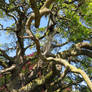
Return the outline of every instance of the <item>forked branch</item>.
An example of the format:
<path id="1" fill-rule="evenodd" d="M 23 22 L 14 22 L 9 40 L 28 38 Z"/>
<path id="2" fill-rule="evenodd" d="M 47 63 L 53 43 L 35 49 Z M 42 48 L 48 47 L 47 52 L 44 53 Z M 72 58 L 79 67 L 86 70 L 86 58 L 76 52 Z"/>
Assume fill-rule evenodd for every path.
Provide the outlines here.
<path id="1" fill-rule="evenodd" d="M 81 74 L 83 78 L 86 82 L 91 91 L 92 91 L 92 83 L 88 76 L 87 75 L 83 70 L 79 69 L 78 69 L 72 65 L 68 63 L 68 61 L 64 59 L 58 58 L 49 57 L 49 58 L 46 59 L 49 60 L 53 60 L 59 62 L 65 66 L 65 67 L 69 67 L 72 72 Z"/>

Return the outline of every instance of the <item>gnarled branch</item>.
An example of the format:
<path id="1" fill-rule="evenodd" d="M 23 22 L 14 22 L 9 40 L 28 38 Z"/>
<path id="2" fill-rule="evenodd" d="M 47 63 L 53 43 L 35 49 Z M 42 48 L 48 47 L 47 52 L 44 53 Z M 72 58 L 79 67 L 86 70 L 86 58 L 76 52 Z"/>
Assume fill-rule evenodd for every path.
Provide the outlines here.
<path id="1" fill-rule="evenodd" d="M 92 91 L 92 83 L 88 76 L 87 75 L 83 70 L 79 69 L 78 69 L 72 65 L 68 63 L 68 61 L 64 59 L 58 58 L 54 58 L 50 57 L 46 59 L 49 60 L 53 60 L 59 62 L 65 66 L 65 67 L 69 67 L 72 72 L 81 74 L 83 78 L 86 82 L 91 91 Z"/>

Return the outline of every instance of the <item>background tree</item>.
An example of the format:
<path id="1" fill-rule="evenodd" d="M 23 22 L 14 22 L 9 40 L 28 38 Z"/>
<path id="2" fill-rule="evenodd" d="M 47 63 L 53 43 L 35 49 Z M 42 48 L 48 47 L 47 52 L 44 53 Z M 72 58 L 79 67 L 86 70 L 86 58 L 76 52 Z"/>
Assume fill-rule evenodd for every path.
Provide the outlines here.
<path id="1" fill-rule="evenodd" d="M 0 91 L 3 92 L 81 92 L 85 89 L 85 92 L 91 92 L 92 90 L 92 4 L 91 0 L 0 0 L 0 20 L 3 20 L 8 19 L 10 24 L 11 21 L 11 25 L 7 27 L 5 27 L 4 22 L 0 22 L 0 33 L 6 35 L 10 36 L 10 41 L 5 42 L 0 44 Z M 44 15 L 44 20 L 47 19 L 47 24 L 44 28 L 44 26 L 40 27 L 41 20 Z M 25 53 L 29 50 L 29 55 Z M 0 39 L 1 42 L 4 39 Z M 44 23 L 44 21 L 41 22 Z M 9 54 L 11 53 L 12 55 Z"/>

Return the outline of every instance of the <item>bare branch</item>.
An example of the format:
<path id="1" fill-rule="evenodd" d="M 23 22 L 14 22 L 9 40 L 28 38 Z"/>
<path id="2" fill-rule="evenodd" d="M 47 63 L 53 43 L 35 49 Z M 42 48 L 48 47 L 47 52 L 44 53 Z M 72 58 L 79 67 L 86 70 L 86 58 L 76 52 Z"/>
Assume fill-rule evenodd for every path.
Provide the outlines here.
<path id="1" fill-rule="evenodd" d="M 69 43 L 69 41 L 66 42 L 61 44 L 55 44 L 57 45 L 53 44 L 52 45 L 53 48 L 60 47 L 61 47 Z"/>
<path id="2" fill-rule="evenodd" d="M 11 61 L 13 60 L 13 58 L 8 56 L 6 53 L 6 51 L 0 49 L 0 51 L 5 58 Z"/>
<path id="3" fill-rule="evenodd" d="M 33 9 L 35 16 L 35 27 L 37 27 L 38 28 L 40 24 L 40 13 L 38 7 L 37 9 L 36 1 L 34 0 L 30 0 L 32 9 Z"/>
<path id="4" fill-rule="evenodd" d="M 0 74 L 8 72 L 14 69 L 16 66 L 14 63 L 11 67 L 1 70 L 0 69 Z"/>
<path id="5" fill-rule="evenodd" d="M 58 55 L 60 55 L 60 57 L 65 58 L 72 56 L 85 55 L 89 57 L 92 57 L 92 50 L 91 52 L 92 48 L 91 49 L 92 46 L 92 45 L 91 45 L 87 43 L 82 42 L 82 43 L 75 44 L 72 49 L 67 50 L 59 53 Z"/>
<path id="6" fill-rule="evenodd" d="M 40 45 L 39 41 L 29 29 L 26 29 L 26 33 L 28 33 L 31 39 L 35 42 L 38 55 L 40 54 Z"/>
<path id="7" fill-rule="evenodd" d="M 48 8 L 50 7 L 50 5 L 56 0 L 46 0 L 46 1 L 42 7 L 42 8 L 46 8 L 44 7 Z"/>

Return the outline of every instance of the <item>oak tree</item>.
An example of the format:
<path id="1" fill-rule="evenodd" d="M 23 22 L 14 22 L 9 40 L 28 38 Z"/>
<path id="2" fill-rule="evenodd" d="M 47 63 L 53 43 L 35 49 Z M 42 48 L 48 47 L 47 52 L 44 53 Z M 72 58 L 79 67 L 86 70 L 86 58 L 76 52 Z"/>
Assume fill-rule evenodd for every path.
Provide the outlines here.
<path id="1" fill-rule="evenodd" d="M 0 0 L 0 33 L 1 37 L 0 42 L 0 92 L 78 92 L 76 91 L 83 92 L 92 92 L 92 1 L 90 0 Z M 6 37 L 7 35 L 8 39 Z"/>

